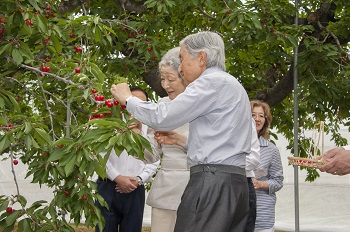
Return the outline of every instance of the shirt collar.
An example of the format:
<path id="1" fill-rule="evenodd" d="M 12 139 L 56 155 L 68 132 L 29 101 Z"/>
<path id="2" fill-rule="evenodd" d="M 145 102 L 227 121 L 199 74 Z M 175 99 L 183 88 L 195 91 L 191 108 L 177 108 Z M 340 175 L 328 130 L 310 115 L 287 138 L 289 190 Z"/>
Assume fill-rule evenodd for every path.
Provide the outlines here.
<path id="1" fill-rule="evenodd" d="M 267 147 L 269 145 L 269 141 L 262 136 L 259 137 L 259 142 L 261 147 Z"/>

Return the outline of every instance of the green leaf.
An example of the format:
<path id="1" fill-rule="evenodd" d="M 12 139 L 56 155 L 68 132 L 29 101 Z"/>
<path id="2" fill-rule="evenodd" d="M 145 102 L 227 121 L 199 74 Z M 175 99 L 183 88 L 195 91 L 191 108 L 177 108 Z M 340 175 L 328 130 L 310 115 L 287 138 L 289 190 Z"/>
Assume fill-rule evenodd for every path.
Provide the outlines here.
<path id="1" fill-rule="evenodd" d="M 74 169 L 76 161 L 76 159 L 74 155 L 73 154 L 70 160 L 66 166 L 64 167 L 66 176 L 69 176 L 72 172 Z"/>
<path id="2" fill-rule="evenodd" d="M 262 26 L 260 20 L 255 17 L 252 17 L 252 22 L 253 20 L 254 25 L 256 28 L 261 30 L 262 28 Z"/>
<path id="3" fill-rule="evenodd" d="M 4 45 L 0 51 L 0 55 L 5 52 L 5 51 L 10 50 L 12 49 L 13 43 L 7 43 L 5 46 Z"/>
<path id="4" fill-rule="evenodd" d="M 37 23 L 39 28 L 43 34 L 47 34 L 48 30 L 47 32 L 47 19 L 41 14 L 37 15 L 36 14 Z"/>
<path id="5" fill-rule="evenodd" d="M 34 128 L 34 129 L 40 137 L 44 139 L 47 143 L 51 144 L 52 142 L 52 141 L 49 134 L 44 130 L 40 128 Z"/>
<path id="6" fill-rule="evenodd" d="M 50 162 L 58 160 L 62 158 L 64 154 L 64 150 L 62 149 L 55 149 L 54 152 L 51 153 L 47 161 L 48 162 Z"/>
<path id="7" fill-rule="evenodd" d="M 23 58 L 21 53 L 19 49 L 16 48 L 12 50 L 12 57 L 17 64 L 21 64 L 23 62 Z"/>
<path id="8" fill-rule="evenodd" d="M 30 225 L 32 221 L 28 218 L 26 218 L 22 219 L 22 220 L 18 222 L 18 231 L 21 232 L 28 232 L 26 231 L 30 232 L 33 231 Z"/>
<path id="9" fill-rule="evenodd" d="M 0 125 L 4 126 L 8 124 L 7 123 L 4 117 L 0 116 Z M 1 99 L 0 97 L 0 102 L 1 102 L 2 97 Z M 1 108 L 1 104 L 0 103 L 0 108 Z"/>
<path id="10" fill-rule="evenodd" d="M 61 53 L 62 51 L 62 47 L 61 43 L 56 36 L 51 36 L 51 41 L 52 39 L 55 48 L 58 53 Z"/>
<path id="11" fill-rule="evenodd" d="M 91 62 L 87 63 L 90 65 L 90 70 L 94 77 L 98 79 L 99 82 L 103 83 L 106 77 L 104 73 L 101 71 L 97 65 Z"/>
<path id="12" fill-rule="evenodd" d="M 22 205 L 21 206 L 25 207 L 27 203 L 27 202 L 26 198 L 21 195 L 17 196 L 17 198 L 18 202 Z"/>
<path id="13" fill-rule="evenodd" d="M 28 0 L 28 1 L 37 11 L 41 11 L 40 7 L 38 5 L 36 0 Z"/>
<path id="14" fill-rule="evenodd" d="M 7 227 L 10 225 L 14 225 L 16 221 L 16 220 L 21 212 L 21 210 L 15 210 L 15 211 L 11 213 L 11 214 L 7 216 L 5 220 L 5 225 L 6 223 Z"/>
<path id="15" fill-rule="evenodd" d="M 10 146 L 11 143 L 9 137 L 8 139 L 8 135 L 3 135 L 5 136 L 1 136 L 0 139 L 0 154 L 6 149 Z"/>
<path id="16" fill-rule="evenodd" d="M 25 128 L 24 133 L 27 134 L 30 132 L 31 132 L 32 128 L 31 124 L 29 122 L 25 122 Z"/>
<path id="17" fill-rule="evenodd" d="M 27 150 L 30 150 L 32 146 L 32 140 L 33 142 L 32 136 L 28 135 L 27 134 L 24 138 L 25 146 Z"/>

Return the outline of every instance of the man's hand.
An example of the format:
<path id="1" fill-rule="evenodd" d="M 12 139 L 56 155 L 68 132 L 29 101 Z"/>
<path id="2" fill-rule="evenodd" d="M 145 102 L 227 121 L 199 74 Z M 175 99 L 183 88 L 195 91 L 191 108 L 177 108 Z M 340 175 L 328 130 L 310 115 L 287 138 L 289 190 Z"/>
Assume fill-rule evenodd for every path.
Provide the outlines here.
<path id="1" fill-rule="evenodd" d="M 178 133 L 174 131 L 154 131 L 154 137 L 156 141 L 160 144 L 177 144 L 178 137 Z"/>
<path id="2" fill-rule="evenodd" d="M 130 89 L 127 83 L 122 83 L 115 85 L 113 84 L 110 90 L 114 98 L 118 100 L 122 105 L 125 105 L 126 103 L 126 99 L 131 96 L 132 96 Z"/>
<path id="3" fill-rule="evenodd" d="M 120 193 L 129 193 L 133 191 L 138 187 L 138 183 L 136 178 L 134 177 L 129 176 L 125 176 L 119 175 L 114 180 L 117 184 L 115 190 Z"/>
<path id="4" fill-rule="evenodd" d="M 329 150 L 323 156 L 323 158 L 326 162 L 326 164 L 319 168 L 321 172 L 326 172 L 335 175 L 345 175 L 350 173 L 350 150 L 344 150 L 344 149 L 340 147 Z"/>

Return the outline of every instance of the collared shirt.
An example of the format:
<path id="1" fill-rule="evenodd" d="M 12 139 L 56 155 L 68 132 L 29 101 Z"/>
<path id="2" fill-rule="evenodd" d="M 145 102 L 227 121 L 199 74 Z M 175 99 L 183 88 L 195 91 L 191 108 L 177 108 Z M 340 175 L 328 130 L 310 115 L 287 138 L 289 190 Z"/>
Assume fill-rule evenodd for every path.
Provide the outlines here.
<path id="1" fill-rule="evenodd" d="M 143 161 L 132 156 L 127 154 L 125 150 L 121 153 L 119 157 L 118 157 L 113 149 L 106 164 L 106 171 L 108 179 L 112 181 L 119 175 L 128 176 L 135 176 L 133 177 L 140 176 L 144 182 L 148 181 L 156 171 L 160 161 L 158 160 L 153 163 L 146 163 Z M 142 124 L 142 136 L 146 137 L 148 127 Z M 144 153 L 149 153 L 146 149 Z M 105 154 L 100 154 L 103 155 Z M 149 155 L 151 154 L 146 154 Z"/>
<path id="2" fill-rule="evenodd" d="M 251 150 L 250 154 L 246 157 L 246 176 L 249 177 L 255 177 L 254 170 L 255 169 L 257 168 L 260 163 L 260 145 L 256 129 L 256 124 L 254 120 L 252 118 L 252 131 L 251 146 Z"/>
<path id="3" fill-rule="evenodd" d="M 135 97 L 131 97 L 128 101 L 127 106 L 127 110 L 133 114 L 135 118 L 154 129 L 162 131 L 173 130 L 189 122 L 189 134 L 187 142 L 187 150 L 189 166 L 200 164 L 220 164 L 233 165 L 245 168 L 246 164 L 246 155 L 250 153 L 251 149 L 251 111 L 248 97 L 245 90 L 236 78 L 216 67 L 206 69 L 198 78 L 187 86 L 184 92 L 178 95 L 175 99 L 170 102 L 155 103 L 145 102 Z"/>

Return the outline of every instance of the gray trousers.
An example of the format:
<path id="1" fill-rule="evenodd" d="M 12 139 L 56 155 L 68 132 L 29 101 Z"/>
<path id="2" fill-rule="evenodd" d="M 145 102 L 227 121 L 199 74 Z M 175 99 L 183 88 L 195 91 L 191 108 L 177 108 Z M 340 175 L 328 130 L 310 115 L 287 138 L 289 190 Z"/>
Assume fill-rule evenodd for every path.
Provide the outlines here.
<path id="1" fill-rule="evenodd" d="M 245 169 L 229 165 L 197 165 L 190 168 L 191 173 L 189 182 L 185 190 L 180 203 L 177 214 L 177 219 L 174 232 L 243 232 L 245 228 L 249 210 L 248 199 L 249 195 L 247 181 L 245 174 Z"/>

